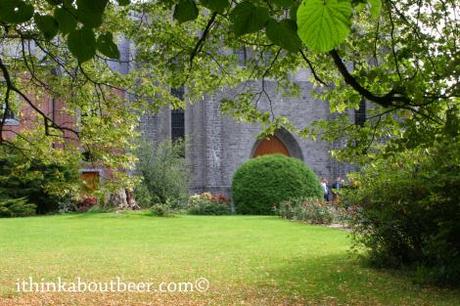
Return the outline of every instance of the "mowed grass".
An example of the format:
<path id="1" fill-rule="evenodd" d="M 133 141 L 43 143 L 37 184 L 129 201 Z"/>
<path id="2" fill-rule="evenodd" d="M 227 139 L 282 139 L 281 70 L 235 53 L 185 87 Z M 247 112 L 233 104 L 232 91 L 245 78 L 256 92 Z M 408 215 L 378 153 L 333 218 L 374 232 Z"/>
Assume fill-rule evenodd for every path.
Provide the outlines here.
<path id="1" fill-rule="evenodd" d="M 422 288 L 414 284 L 404 275 L 365 268 L 349 254 L 350 240 L 346 232 L 342 230 L 289 222 L 273 217 L 235 216 L 216 217 L 200 216 L 179 216 L 168 218 L 153 217 L 143 212 L 133 213 L 88 214 L 7 219 L 0 219 L 0 305 L 46 305 L 50 304 L 93 305 L 182 305 L 209 304 L 213 305 L 234 304 L 269 305 L 284 304 L 429 305 L 460 305 L 460 292 L 456 290 Z M 16 279 L 25 279 L 30 276 L 37 280 L 53 281 L 58 277 L 70 281 L 77 277 L 89 281 L 108 281 L 120 276 L 124 281 L 145 282 L 178 282 L 191 281 L 203 277 L 209 280 L 211 288 L 206 292 L 160 294 L 156 293 L 16 293 Z"/>

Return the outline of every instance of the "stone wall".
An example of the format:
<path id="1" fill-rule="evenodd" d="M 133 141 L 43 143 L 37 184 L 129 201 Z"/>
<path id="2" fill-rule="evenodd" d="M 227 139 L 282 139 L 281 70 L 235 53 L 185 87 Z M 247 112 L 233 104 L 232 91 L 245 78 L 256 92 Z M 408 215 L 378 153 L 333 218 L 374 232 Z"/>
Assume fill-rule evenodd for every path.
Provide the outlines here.
<path id="1" fill-rule="evenodd" d="M 207 96 L 200 102 L 188 106 L 185 119 L 186 125 L 186 137 L 188 141 L 186 155 L 192 176 L 190 191 L 194 193 L 206 191 L 230 193 L 231 180 L 236 169 L 244 162 L 251 157 L 256 145 L 261 128 L 258 124 L 241 123 L 221 114 L 219 110 L 220 100 L 225 97 L 232 97 L 237 94 L 240 88 L 219 92 L 212 96 Z M 265 87 L 272 101 L 271 107 L 275 115 L 285 115 L 298 127 L 304 127 L 314 120 L 329 117 L 329 109 L 327 103 L 313 99 L 310 93 L 312 86 L 309 82 L 303 81 L 297 82 L 301 88 L 301 97 L 286 97 L 276 92 L 277 83 L 266 81 Z M 277 135 L 287 147 L 291 155 L 303 160 L 317 175 L 332 178 L 340 172 L 341 166 L 331 160 L 329 156 L 330 145 L 323 142 L 315 142 L 303 139 L 283 131 Z M 262 98 L 259 104 L 261 109 L 268 109 L 270 104 L 268 100 Z M 244 85 L 256 87 L 261 84 L 254 83 Z"/>

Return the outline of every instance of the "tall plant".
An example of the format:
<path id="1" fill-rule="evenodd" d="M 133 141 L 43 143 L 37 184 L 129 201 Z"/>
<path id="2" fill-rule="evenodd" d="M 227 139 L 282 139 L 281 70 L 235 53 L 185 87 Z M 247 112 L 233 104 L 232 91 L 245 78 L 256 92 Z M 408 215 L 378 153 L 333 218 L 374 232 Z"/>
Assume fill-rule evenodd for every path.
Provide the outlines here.
<path id="1" fill-rule="evenodd" d="M 142 181 L 136 189 L 136 196 L 137 200 L 141 206 L 148 207 L 158 203 L 172 203 L 172 205 L 180 205 L 181 201 L 185 203 L 188 193 L 188 173 L 183 152 L 185 145 L 183 141 L 165 141 L 157 145 L 147 142 L 143 142 L 139 147 L 137 151 L 138 160 L 137 169 Z"/>

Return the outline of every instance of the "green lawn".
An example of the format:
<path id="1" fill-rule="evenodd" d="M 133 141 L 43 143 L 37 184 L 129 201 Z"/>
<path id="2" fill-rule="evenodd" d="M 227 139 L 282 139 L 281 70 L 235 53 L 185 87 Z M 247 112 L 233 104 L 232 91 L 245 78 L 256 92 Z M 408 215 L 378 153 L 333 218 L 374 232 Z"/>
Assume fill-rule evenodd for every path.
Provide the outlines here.
<path id="1" fill-rule="evenodd" d="M 420 288 L 402 275 L 362 267 L 348 253 L 350 242 L 346 232 L 336 229 L 292 223 L 273 217 L 230 216 L 220 217 L 179 216 L 170 218 L 153 217 L 141 212 L 125 214 L 90 214 L 4 219 L 0 219 L 0 305 L 69 303 L 86 305 L 189 304 L 237 304 L 245 303 L 254 305 L 292 303 L 296 304 L 381 304 L 460 305 L 460 291 Z M 51 280 L 61 277 L 65 280 L 72 280 L 79 276 L 87 281 L 107 281 L 118 276 L 124 280 L 160 282 L 165 281 L 192 281 L 200 277 L 206 277 L 210 283 L 210 289 L 204 293 L 147 294 L 143 293 L 39 293 L 15 293 L 16 279 L 29 278 Z"/>

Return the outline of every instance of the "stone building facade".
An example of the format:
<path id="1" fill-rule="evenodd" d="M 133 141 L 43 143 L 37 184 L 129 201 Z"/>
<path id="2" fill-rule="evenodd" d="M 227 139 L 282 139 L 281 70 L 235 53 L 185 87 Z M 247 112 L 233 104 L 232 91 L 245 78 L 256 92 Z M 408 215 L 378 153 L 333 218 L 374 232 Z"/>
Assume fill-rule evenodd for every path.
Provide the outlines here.
<path id="1" fill-rule="evenodd" d="M 247 160 L 255 156 L 258 146 L 265 141 L 258 138 L 261 129 L 260 125 L 238 122 L 220 112 L 220 102 L 223 98 L 235 96 L 241 89 L 237 88 L 230 88 L 205 97 L 202 101 L 195 101 L 188 103 L 185 111 L 175 111 L 165 107 L 155 114 L 147 114 L 141 120 L 139 127 L 144 138 L 154 144 L 160 143 L 167 140 L 184 137 L 186 142 L 185 157 L 190 170 L 191 180 L 189 188 L 191 193 L 195 193 L 209 191 L 219 193 L 231 194 L 231 183 L 233 175 L 239 166 Z M 276 117 L 280 115 L 287 116 L 296 127 L 305 127 L 314 120 L 333 118 L 327 103 L 313 98 L 311 94 L 312 88 L 307 71 L 301 71 L 291 76 L 301 89 L 299 97 L 286 97 L 276 92 L 276 83 L 265 80 L 265 88 L 271 100 L 271 110 Z M 306 164 L 320 177 L 328 178 L 331 182 L 338 176 L 343 176 L 351 170 L 350 166 L 341 164 L 330 157 L 330 151 L 335 145 L 319 141 L 314 141 L 301 138 L 284 130 L 280 130 L 275 135 L 276 139 L 284 148 L 290 156 L 300 159 Z M 135 68 L 130 59 L 135 58 L 135 48 L 128 40 L 122 39 L 119 43 L 119 48 L 121 52 L 121 63 L 113 63 L 115 69 L 123 73 Z M 240 57 L 242 65 L 248 54 L 236 52 Z M 270 106 L 266 100 L 260 103 L 261 108 Z M 177 91 L 176 95 L 182 98 L 183 92 Z M 350 117 L 357 114 L 350 113 Z M 252 84 L 257 87 L 261 84 Z"/>
<path id="2" fill-rule="evenodd" d="M 231 194 L 231 183 L 233 175 L 239 166 L 247 160 L 255 156 L 261 146 L 272 147 L 269 142 L 274 140 L 279 148 L 283 149 L 289 156 L 300 159 L 306 164 L 320 177 L 325 177 L 331 180 L 338 176 L 342 176 L 350 170 L 348 166 L 339 164 L 330 157 L 331 144 L 323 142 L 304 139 L 292 134 L 285 130 L 281 130 L 276 133 L 274 138 L 261 140 L 258 136 L 261 131 L 261 125 L 238 122 L 220 112 L 220 102 L 222 98 L 234 96 L 241 89 L 235 88 L 218 92 L 207 96 L 201 101 L 188 104 L 184 112 L 178 112 L 165 108 L 157 114 L 144 116 L 141 121 L 140 128 L 144 137 L 154 143 L 158 143 L 165 140 L 180 137 L 180 127 L 182 123 L 182 132 L 187 144 L 185 154 L 191 175 L 190 193 L 207 192 Z M 301 89 L 301 95 L 292 99 L 275 92 L 276 84 L 267 80 L 265 87 L 271 98 L 271 110 L 275 116 L 281 115 L 287 116 L 292 123 L 298 127 L 305 127 L 314 120 L 330 118 L 329 106 L 325 102 L 314 99 L 311 94 L 312 84 L 308 82 L 308 76 L 305 71 L 293 76 Z M 262 101 L 261 105 L 269 106 L 268 101 Z"/>

